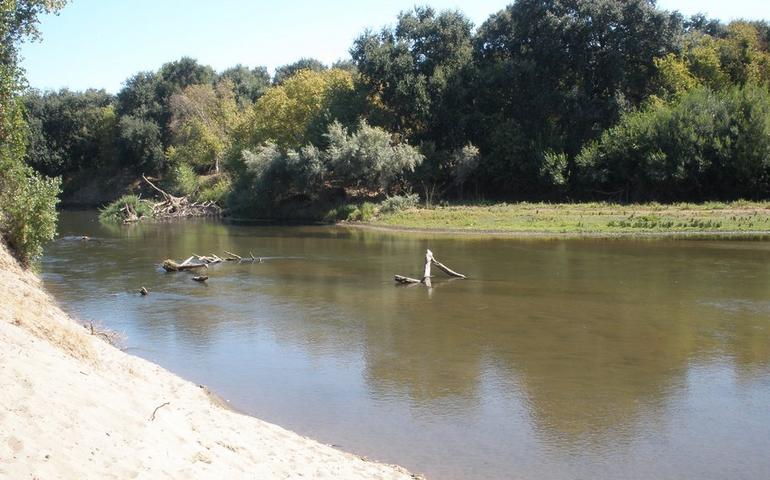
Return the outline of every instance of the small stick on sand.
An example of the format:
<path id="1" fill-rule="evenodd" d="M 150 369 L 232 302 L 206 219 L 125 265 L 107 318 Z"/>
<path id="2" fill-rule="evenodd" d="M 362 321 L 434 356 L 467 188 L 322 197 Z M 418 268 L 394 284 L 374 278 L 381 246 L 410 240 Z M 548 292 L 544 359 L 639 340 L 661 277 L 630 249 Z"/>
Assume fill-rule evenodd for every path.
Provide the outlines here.
<path id="1" fill-rule="evenodd" d="M 149 420 L 150 421 L 154 421 L 155 417 L 156 414 L 159 409 L 170 404 L 170 402 L 166 402 L 156 407 L 151 416 Z"/>

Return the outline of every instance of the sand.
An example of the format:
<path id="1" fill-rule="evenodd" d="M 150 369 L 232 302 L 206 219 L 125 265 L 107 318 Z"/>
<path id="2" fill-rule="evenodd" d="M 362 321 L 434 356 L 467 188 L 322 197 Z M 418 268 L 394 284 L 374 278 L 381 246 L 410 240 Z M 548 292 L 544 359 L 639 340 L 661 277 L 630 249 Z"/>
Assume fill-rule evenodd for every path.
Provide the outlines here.
<path id="1" fill-rule="evenodd" d="M 37 276 L 20 268 L 0 244 L 0 479 L 161 479 L 165 478 L 260 479 L 409 479 L 415 477 L 400 467 L 372 462 L 301 436 L 275 425 L 228 410 L 202 388 L 142 359 L 127 354 L 112 346 L 65 314 L 42 288 Z"/>

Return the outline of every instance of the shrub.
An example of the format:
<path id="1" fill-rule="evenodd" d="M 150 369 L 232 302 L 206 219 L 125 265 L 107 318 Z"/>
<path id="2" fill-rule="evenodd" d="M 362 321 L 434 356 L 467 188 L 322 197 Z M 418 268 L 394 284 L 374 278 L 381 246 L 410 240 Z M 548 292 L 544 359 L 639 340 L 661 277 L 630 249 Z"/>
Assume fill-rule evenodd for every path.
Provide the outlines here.
<path id="1" fill-rule="evenodd" d="M 358 207 L 353 204 L 342 204 L 332 209 L 324 216 L 324 220 L 330 222 L 340 221 L 343 220 L 347 220 L 357 215 Z"/>
<path id="2" fill-rule="evenodd" d="M 151 218 L 153 215 L 153 206 L 152 202 L 142 199 L 136 195 L 125 195 L 108 205 L 105 209 L 101 210 L 99 217 L 100 221 L 105 222 L 123 222 L 131 217 L 131 211 L 135 214 L 137 218 Z"/>
<path id="3" fill-rule="evenodd" d="M 2 210 L 0 214 L 0 226 L 9 245 L 25 265 L 30 260 L 42 254 L 42 248 L 44 244 L 55 236 L 57 217 L 56 207 L 61 182 L 59 178 L 53 178 L 45 177 L 35 173 L 29 168 L 24 168 L 16 173 L 18 183 L 12 185 L 8 182 L 3 182 L 5 187 L 10 187 L 0 198 L 2 202 Z"/>
<path id="4" fill-rule="evenodd" d="M 380 211 L 383 213 L 393 213 L 410 208 L 416 207 L 419 203 L 419 196 L 416 192 L 411 194 L 391 196 L 386 198 L 380 205 Z"/>
<path id="5" fill-rule="evenodd" d="M 197 191 L 199 186 L 197 175 L 191 166 L 185 163 L 180 163 L 171 169 L 170 176 L 170 189 L 173 194 L 185 196 L 190 195 Z"/>
<path id="6" fill-rule="evenodd" d="M 215 202 L 221 206 L 225 201 L 231 190 L 231 180 L 227 177 L 220 177 L 210 185 L 206 186 L 203 186 L 197 196 L 197 200 L 202 202 L 211 201 Z"/>
<path id="7" fill-rule="evenodd" d="M 41 176 L 24 164 L 24 158 L 28 136 L 28 127 L 24 120 L 21 101 L 15 94 L 18 88 L 13 69 L 0 63 L 0 232 L 20 260 L 26 264 L 33 258 L 41 254 L 43 244 L 55 235 L 57 215 L 55 208 L 61 180 Z"/>

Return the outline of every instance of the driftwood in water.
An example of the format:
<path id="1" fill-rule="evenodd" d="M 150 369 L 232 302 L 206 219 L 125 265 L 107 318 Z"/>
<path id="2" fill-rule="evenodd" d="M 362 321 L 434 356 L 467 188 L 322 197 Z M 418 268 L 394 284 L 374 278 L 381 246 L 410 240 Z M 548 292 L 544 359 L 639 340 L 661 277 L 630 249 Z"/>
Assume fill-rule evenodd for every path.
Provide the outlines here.
<path id="1" fill-rule="evenodd" d="M 207 264 L 203 263 L 184 263 L 180 264 L 170 259 L 168 259 L 163 262 L 162 267 L 168 272 L 174 272 L 179 271 L 190 270 L 200 268 L 207 268 Z"/>
<path id="2" fill-rule="evenodd" d="M 205 275 L 201 275 L 199 276 L 195 276 L 191 279 L 198 282 L 205 282 L 209 277 Z"/>
<path id="3" fill-rule="evenodd" d="M 231 252 L 225 252 L 227 257 L 223 258 L 213 253 L 207 256 L 194 254 L 180 263 L 175 262 L 174 260 L 168 259 L 162 263 L 162 267 L 168 272 L 173 272 L 197 269 L 198 268 L 206 268 L 210 265 L 232 261 L 236 261 L 240 263 L 247 262 L 262 262 L 262 258 L 255 257 L 250 252 L 250 258 L 245 258 Z"/>
<path id="4" fill-rule="evenodd" d="M 433 260 L 433 255 L 431 251 L 427 248 L 425 258 L 424 272 L 422 281 L 427 287 L 431 287 L 431 279 L 430 281 L 431 273 L 431 264 Z"/>
<path id="5" fill-rule="evenodd" d="M 395 281 L 399 283 L 406 284 L 417 284 L 422 283 L 421 281 L 416 279 L 399 275 L 395 275 Z"/>
<path id="6" fill-rule="evenodd" d="M 161 194 L 163 200 L 153 204 L 153 214 L 155 218 L 180 218 L 185 217 L 216 216 L 221 215 L 222 210 L 214 201 L 198 202 L 192 202 L 185 196 L 179 197 L 169 194 L 150 181 L 143 173 L 142 178 L 151 188 Z"/>
<path id="7" fill-rule="evenodd" d="M 447 274 L 451 276 L 464 279 L 467 278 L 465 275 L 459 273 L 452 270 L 434 258 L 432 258 L 432 264 L 434 265 L 443 271 Z"/>
<path id="8" fill-rule="evenodd" d="M 431 288 L 431 265 L 435 265 L 447 274 L 457 278 L 467 278 L 466 276 L 452 270 L 434 258 L 431 250 L 426 249 L 425 262 L 423 276 L 422 280 L 420 280 L 400 275 L 395 275 L 395 282 L 403 284 L 415 284 L 422 283 Z"/>

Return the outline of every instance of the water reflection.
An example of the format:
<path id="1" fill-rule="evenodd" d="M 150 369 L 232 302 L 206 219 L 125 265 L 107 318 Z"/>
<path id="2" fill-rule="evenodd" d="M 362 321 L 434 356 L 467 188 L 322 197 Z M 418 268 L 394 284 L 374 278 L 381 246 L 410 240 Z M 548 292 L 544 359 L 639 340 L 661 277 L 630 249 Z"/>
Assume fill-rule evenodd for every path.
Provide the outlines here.
<path id="1" fill-rule="evenodd" d="M 327 441 L 443 478 L 576 477 L 720 477 L 767 478 L 770 461 L 760 452 L 770 447 L 770 423 L 762 408 L 770 402 L 770 248 L 767 242 L 555 240 L 509 240 L 498 238 L 402 235 L 331 227 L 280 227 L 229 225 L 206 220 L 172 224 L 143 224 L 119 229 L 98 225 L 91 214 L 63 214 L 62 235 L 90 235 L 94 242 L 59 241 L 51 245 L 42 266 L 47 285 L 68 309 L 126 332 L 141 354 L 196 381 L 209 384 L 249 412 Z M 166 274 L 154 266 L 164 259 L 227 251 L 258 254 L 265 262 L 212 266 L 206 286 L 191 281 L 187 273 Z M 470 277 L 464 281 L 435 278 L 433 289 L 393 286 L 392 274 L 419 276 L 424 249 L 430 247 L 441 260 Z M 145 299 L 132 293 L 144 284 L 152 293 Z"/>

